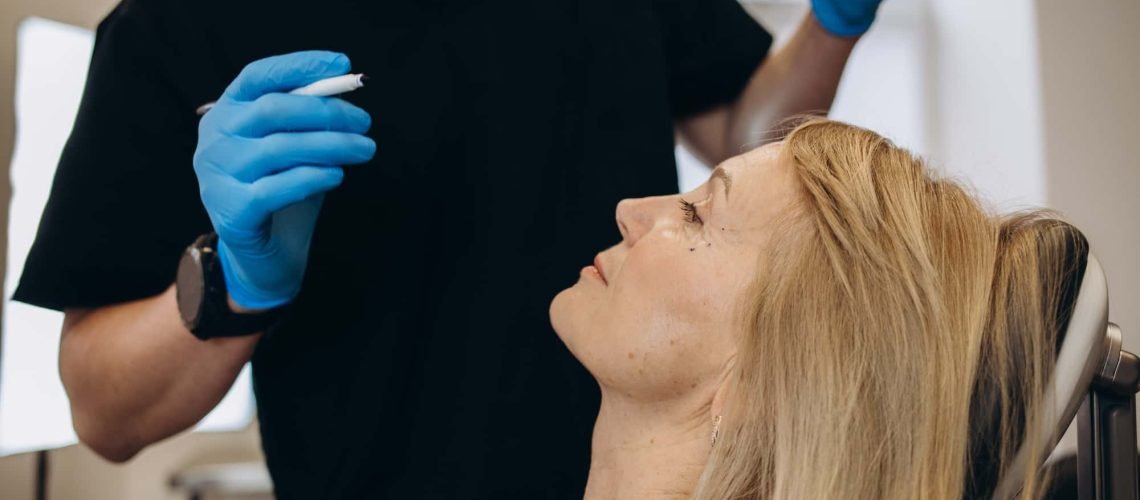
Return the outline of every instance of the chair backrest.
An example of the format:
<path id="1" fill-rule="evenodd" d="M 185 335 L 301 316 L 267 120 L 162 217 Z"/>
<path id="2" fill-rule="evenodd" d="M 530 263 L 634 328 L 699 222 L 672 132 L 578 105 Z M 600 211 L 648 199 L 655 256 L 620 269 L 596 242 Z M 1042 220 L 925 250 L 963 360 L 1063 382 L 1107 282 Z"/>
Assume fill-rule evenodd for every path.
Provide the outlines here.
<path id="1" fill-rule="evenodd" d="M 1119 344 L 1112 344 L 1107 340 L 1108 318 L 1108 295 L 1106 279 L 1099 261 L 1089 252 L 1086 268 L 1073 311 L 1065 332 L 1053 376 L 1042 403 L 1045 417 L 1039 427 L 1031 430 L 1044 445 L 1034 457 L 1026 447 L 1019 450 L 1005 477 L 1000 479 L 992 498 L 996 500 L 1012 499 L 1017 493 L 1029 463 L 1035 468 L 1040 468 L 1074 418 L 1087 393 L 1094 378 L 1102 369 L 1111 348 L 1119 349 Z"/>

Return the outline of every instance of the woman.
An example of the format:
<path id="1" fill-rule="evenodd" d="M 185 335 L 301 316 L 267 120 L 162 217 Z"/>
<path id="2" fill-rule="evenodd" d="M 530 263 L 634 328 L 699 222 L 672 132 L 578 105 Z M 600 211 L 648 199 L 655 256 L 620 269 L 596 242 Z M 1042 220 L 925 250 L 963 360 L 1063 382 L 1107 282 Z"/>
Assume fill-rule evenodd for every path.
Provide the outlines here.
<path id="1" fill-rule="evenodd" d="M 837 122 L 818 120 L 799 125 L 786 139 L 723 162 L 704 185 L 687 194 L 623 201 L 616 209 L 623 242 L 599 254 L 575 285 L 559 294 L 551 305 L 551 319 L 562 340 L 599 382 L 604 396 L 595 427 L 587 498 L 802 499 L 940 499 L 987 498 L 1022 441 L 1022 430 L 1038 420 L 1033 409 L 1050 375 L 1058 327 L 1065 325 L 1088 248 L 1076 228 L 1040 213 L 993 217 L 956 183 L 934 178 L 921 161 L 874 133 Z M 1046 477 L 1027 473 L 1022 498 L 1040 497 Z"/>

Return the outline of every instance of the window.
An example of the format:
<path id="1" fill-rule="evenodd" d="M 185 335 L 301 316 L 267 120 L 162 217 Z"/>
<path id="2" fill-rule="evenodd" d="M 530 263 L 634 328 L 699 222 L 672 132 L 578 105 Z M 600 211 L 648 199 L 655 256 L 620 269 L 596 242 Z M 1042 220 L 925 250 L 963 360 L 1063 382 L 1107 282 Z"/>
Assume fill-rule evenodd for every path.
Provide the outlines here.
<path id="1" fill-rule="evenodd" d="M 62 149 L 74 121 L 84 84 L 94 37 L 90 31 L 38 18 L 29 18 L 19 26 L 17 43 L 16 94 L 17 135 L 10 173 L 13 194 L 10 205 L 3 322 L 0 336 L 0 455 L 65 446 L 75 443 L 68 403 L 58 375 L 57 355 L 62 313 L 10 301 L 35 235 Z M 235 430 L 247 426 L 253 414 L 252 393 L 248 365 L 221 404 L 199 424 L 198 430 Z"/>

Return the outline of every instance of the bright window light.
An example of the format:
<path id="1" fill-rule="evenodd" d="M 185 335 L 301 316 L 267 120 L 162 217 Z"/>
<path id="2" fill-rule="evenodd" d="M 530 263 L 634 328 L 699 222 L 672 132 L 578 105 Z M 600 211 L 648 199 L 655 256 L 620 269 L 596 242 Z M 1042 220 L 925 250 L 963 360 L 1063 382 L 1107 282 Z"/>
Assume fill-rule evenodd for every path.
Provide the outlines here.
<path id="1" fill-rule="evenodd" d="M 94 38 L 91 31 L 39 18 L 28 18 L 19 26 L 16 77 L 16 144 L 10 171 L 13 195 L 10 203 L 5 294 L 0 351 L 0 456 L 16 453 L 67 446 L 77 442 L 71 423 L 69 407 L 59 378 L 57 356 L 62 313 L 10 301 L 35 235 L 62 149 L 74 122 L 85 80 Z M 247 366 L 220 405 L 199 424 L 198 429 L 214 431 L 237 430 L 247 426 L 254 414 L 249 370 Z"/>

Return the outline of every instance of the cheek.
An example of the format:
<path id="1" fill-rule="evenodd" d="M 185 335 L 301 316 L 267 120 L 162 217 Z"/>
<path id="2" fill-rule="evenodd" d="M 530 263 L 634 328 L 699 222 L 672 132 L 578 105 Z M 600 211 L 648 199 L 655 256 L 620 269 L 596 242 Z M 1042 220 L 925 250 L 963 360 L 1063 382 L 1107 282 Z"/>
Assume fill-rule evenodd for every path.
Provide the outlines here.
<path id="1" fill-rule="evenodd" d="M 717 282 L 716 255 L 702 244 L 702 248 L 686 247 L 675 249 L 635 248 L 626 260 L 612 288 L 615 315 L 632 328 L 637 323 L 646 324 L 645 333 L 667 335 L 676 330 L 687 330 L 708 324 L 710 319 L 715 316 L 715 302 L 721 287 Z M 687 248 L 697 248 L 690 252 Z"/>
<path id="2" fill-rule="evenodd" d="M 697 388 L 705 379 L 718 373 L 727 349 L 732 347 L 721 340 L 729 330 L 724 322 L 727 297 L 721 297 L 725 290 L 715 269 L 715 257 L 705 247 L 689 252 L 687 247 L 675 250 L 639 246 L 631 250 L 618 274 L 611 283 L 609 300 L 599 309 L 593 322 L 597 335 L 589 334 L 578 348 L 579 357 L 603 385 L 631 396 L 654 400 L 674 397 Z"/>
<path id="3" fill-rule="evenodd" d="M 665 238 L 641 242 L 629 251 L 607 287 L 584 279 L 559 294 L 552 303 L 550 310 L 552 325 L 567 347 L 604 388 L 643 400 L 659 400 L 681 396 L 718 379 L 725 362 L 734 348 L 731 307 L 740 292 L 737 282 L 741 274 L 728 254 L 703 245 L 690 246 Z"/>

